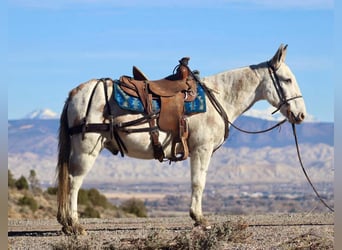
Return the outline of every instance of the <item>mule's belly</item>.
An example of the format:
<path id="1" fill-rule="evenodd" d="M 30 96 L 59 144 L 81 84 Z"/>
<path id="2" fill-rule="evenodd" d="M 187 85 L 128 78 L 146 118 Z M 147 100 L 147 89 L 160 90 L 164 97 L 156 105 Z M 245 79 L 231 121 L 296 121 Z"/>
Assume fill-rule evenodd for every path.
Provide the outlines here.
<path id="1" fill-rule="evenodd" d="M 127 150 L 122 153 L 130 157 L 142 159 L 154 159 L 154 154 L 149 132 L 144 132 L 142 133 L 119 133 L 122 141 L 124 145 Z M 159 132 L 159 140 L 162 144 L 165 156 L 167 158 L 171 157 L 171 149 L 172 139 L 169 134 L 163 132 Z M 112 152 L 120 150 L 115 140 L 111 140 L 105 144 L 105 148 L 109 149 Z"/>

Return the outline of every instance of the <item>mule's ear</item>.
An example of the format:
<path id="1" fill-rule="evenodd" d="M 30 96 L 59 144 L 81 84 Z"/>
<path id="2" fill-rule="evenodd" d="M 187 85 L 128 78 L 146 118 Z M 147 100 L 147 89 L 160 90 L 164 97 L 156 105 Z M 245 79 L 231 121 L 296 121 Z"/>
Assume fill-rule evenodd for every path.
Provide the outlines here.
<path id="1" fill-rule="evenodd" d="M 285 45 L 281 44 L 277 51 L 271 60 L 271 64 L 275 69 L 279 68 L 280 64 L 284 62 L 286 57 L 287 47 L 289 45 Z"/>

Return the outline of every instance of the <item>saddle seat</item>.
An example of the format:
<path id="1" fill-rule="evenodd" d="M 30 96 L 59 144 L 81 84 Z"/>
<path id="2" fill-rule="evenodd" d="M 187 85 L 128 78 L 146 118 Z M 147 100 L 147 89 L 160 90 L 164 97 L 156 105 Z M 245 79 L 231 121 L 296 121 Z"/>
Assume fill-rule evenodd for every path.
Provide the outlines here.
<path id="1" fill-rule="evenodd" d="M 157 120 L 158 128 L 165 132 L 171 133 L 173 138 L 172 147 L 172 160 L 176 161 L 186 159 L 188 156 L 188 151 L 187 140 L 188 136 L 187 125 L 187 120 L 184 114 L 184 102 L 193 101 L 196 97 L 197 91 L 196 82 L 193 77 L 188 66 L 189 57 L 185 57 L 178 61 L 180 63 L 177 67 L 176 73 L 159 80 L 150 81 L 137 67 L 133 67 L 133 77 L 127 76 L 121 76 L 119 80 L 121 89 L 128 94 L 139 98 L 143 105 L 146 114 L 152 114 L 152 99 L 160 99 L 160 112 Z M 164 159 L 164 152 L 160 152 L 162 149 L 157 136 L 151 133 L 151 139 L 154 146 L 154 154 L 155 158 L 161 161 Z M 176 151 L 176 145 L 180 142 L 182 152 Z M 150 127 L 152 128 L 155 122 L 153 119 L 150 123 Z"/>
<path id="2" fill-rule="evenodd" d="M 149 88 L 147 89 L 155 95 L 152 97 L 171 97 L 181 92 L 185 94 L 190 94 L 189 96 L 185 95 L 185 101 L 193 101 L 196 96 L 196 83 L 192 77 L 191 73 L 187 65 L 190 58 L 184 57 L 179 61 L 181 65 L 179 65 L 176 73 L 159 80 L 148 80 L 147 76 L 139 69 L 135 66 L 133 66 L 133 77 L 127 76 L 121 76 L 119 81 L 125 84 L 121 84 L 122 89 L 128 94 L 133 96 L 140 97 L 139 95 L 142 91 L 146 91 L 147 86 Z"/>

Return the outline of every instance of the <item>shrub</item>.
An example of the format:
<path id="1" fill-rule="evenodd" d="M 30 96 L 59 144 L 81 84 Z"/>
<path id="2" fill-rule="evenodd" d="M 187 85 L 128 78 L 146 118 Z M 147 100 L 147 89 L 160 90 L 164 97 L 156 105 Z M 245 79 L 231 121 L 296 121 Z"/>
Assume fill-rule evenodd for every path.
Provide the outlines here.
<path id="1" fill-rule="evenodd" d="M 52 195 L 56 195 L 57 193 L 57 189 L 58 191 L 57 187 L 48 187 L 46 191 L 47 194 Z"/>
<path id="2" fill-rule="evenodd" d="M 101 194 L 98 190 L 93 188 L 88 190 L 80 189 L 78 195 L 78 204 L 85 205 L 102 206 L 100 207 L 106 208 L 110 207 L 110 205 L 105 196 Z"/>
<path id="3" fill-rule="evenodd" d="M 16 186 L 18 190 L 24 190 L 24 189 L 28 190 L 29 188 L 28 182 L 27 181 L 25 177 L 23 176 L 22 176 L 15 182 L 15 186 Z"/>
<path id="4" fill-rule="evenodd" d="M 41 193 L 42 191 L 40 187 L 40 184 L 36 174 L 35 170 L 30 170 L 30 174 L 28 178 L 30 185 L 30 187 L 33 193 L 36 194 Z"/>
<path id="5" fill-rule="evenodd" d="M 8 168 L 8 187 L 12 188 L 16 187 L 15 183 L 16 181 L 12 174 L 10 170 Z"/>
<path id="6" fill-rule="evenodd" d="M 143 201 L 139 199 L 133 198 L 127 200 L 121 205 L 121 209 L 124 211 L 129 213 L 134 214 L 138 217 L 147 217 L 147 210 Z"/>
<path id="7" fill-rule="evenodd" d="M 108 202 L 105 196 L 101 194 L 100 193 L 98 190 L 93 188 L 93 189 L 88 190 L 88 197 L 90 202 L 95 206 L 100 206 L 104 208 L 107 208 L 108 204 Z"/>
<path id="8" fill-rule="evenodd" d="M 26 195 L 23 196 L 23 197 L 18 200 L 18 205 L 23 206 L 28 206 L 34 213 L 38 208 L 38 204 L 34 198 Z"/>
<path id="9" fill-rule="evenodd" d="M 84 211 L 84 212 L 80 214 L 82 218 L 100 218 L 100 214 L 97 210 L 90 206 L 87 206 Z"/>
<path id="10" fill-rule="evenodd" d="M 89 201 L 88 196 L 88 191 L 83 189 L 80 189 L 78 193 L 78 204 L 85 205 L 87 205 Z"/>

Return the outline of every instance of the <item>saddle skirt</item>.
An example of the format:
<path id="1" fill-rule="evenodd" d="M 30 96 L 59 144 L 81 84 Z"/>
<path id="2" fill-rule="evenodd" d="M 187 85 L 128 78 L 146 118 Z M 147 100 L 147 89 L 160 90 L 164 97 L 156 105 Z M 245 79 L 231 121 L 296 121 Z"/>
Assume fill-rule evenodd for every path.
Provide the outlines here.
<path id="1" fill-rule="evenodd" d="M 119 80 L 114 80 L 114 99 L 120 108 L 130 111 L 138 113 L 144 113 L 144 106 L 140 99 L 140 98 L 130 95 L 121 89 Z M 184 102 L 184 114 L 187 115 L 193 115 L 193 114 L 206 112 L 206 104 L 205 93 L 201 85 L 197 83 L 197 94 L 194 100 L 190 102 Z M 160 112 L 161 107 L 161 103 L 160 99 L 152 99 L 152 112 Z"/>

